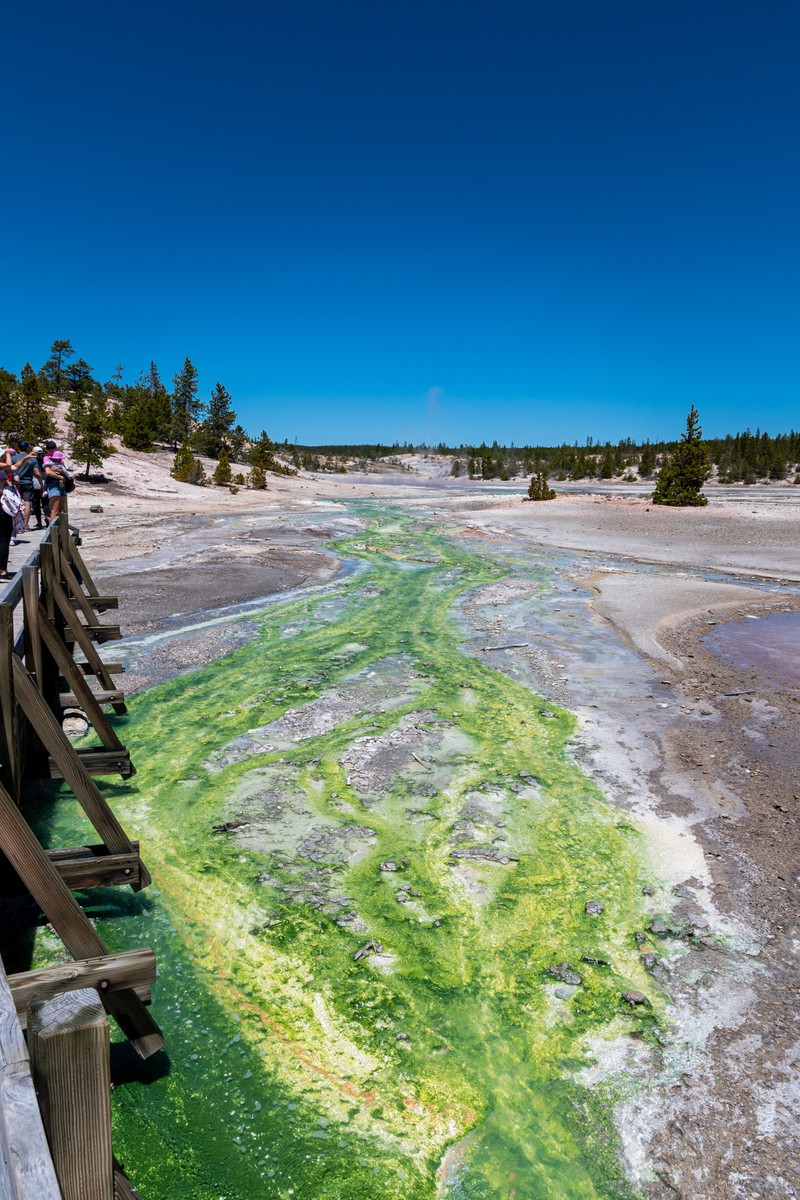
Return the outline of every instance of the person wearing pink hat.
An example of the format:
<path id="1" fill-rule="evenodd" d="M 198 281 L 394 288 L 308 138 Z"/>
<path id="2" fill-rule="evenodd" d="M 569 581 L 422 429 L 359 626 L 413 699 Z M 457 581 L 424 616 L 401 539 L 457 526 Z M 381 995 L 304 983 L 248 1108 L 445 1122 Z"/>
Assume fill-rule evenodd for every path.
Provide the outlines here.
<path id="1" fill-rule="evenodd" d="M 59 450 L 52 450 L 43 461 L 45 480 L 44 480 L 50 503 L 49 513 L 51 521 L 67 511 L 67 497 L 66 484 L 71 477 L 64 464 L 64 453 Z"/>

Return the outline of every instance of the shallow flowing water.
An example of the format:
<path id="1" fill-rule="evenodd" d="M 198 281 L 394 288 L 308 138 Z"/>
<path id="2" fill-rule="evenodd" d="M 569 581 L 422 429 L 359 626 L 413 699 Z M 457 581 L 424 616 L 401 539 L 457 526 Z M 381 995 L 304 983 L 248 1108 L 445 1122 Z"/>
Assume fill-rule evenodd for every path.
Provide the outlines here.
<path id="1" fill-rule="evenodd" d="M 114 1103 L 115 1151 L 147 1200 L 204 1200 L 497 1198 L 608 1200 L 631 1195 L 618 1164 L 609 1088 L 585 1089 L 576 1078 L 589 1061 L 586 1040 L 628 1032 L 656 1036 L 660 1001 L 633 935 L 643 922 L 642 886 L 651 877 L 642 837 L 578 767 L 567 749 L 575 721 L 518 682 L 464 653 L 463 600 L 502 578 L 509 567 L 457 544 L 426 518 L 376 506 L 360 510 L 369 527 L 334 548 L 363 566 L 331 587 L 247 612 L 259 634 L 216 663 L 134 697 L 119 727 L 139 772 L 131 783 L 106 788 L 124 825 L 138 838 L 157 885 L 145 893 L 93 892 L 105 939 L 112 948 L 150 944 L 160 965 L 153 1013 L 164 1029 L 171 1066 L 160 1078 L 117 1086 Z M 89 839 L 73 802 L 41 812 L 52 845 Z M 533 560 L 513 565 L 539 593 L 548 588 L 548 572 Z M 621 997 L 629 988 L 646 994 L 648 1002 L 631 1009 Z M 568 964 L 580 983 L 551 974 L 550 964 Z M 600 900 L 605 911 L 587 914 L 586 902 Z"/>

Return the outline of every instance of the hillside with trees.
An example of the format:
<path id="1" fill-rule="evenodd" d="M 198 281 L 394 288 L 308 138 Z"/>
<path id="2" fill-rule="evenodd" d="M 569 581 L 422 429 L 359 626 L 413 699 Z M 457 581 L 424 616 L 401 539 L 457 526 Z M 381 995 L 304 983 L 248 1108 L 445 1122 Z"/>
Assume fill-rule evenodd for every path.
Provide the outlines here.
<path id="1" fill-rule="evenodd" d="M 273 444 L 264 430 L 250 437 L 237 418 L 233 397 L 219 380 L 206 399 L 200 395 L 197 369 L 187 356 L 168 387 L 155 362 L 148 363 L 131 382 L 125 382 L 125 366 L 119 363 L 109 381 L 102 382 L 68 339 L 54 340 L 47 358 L 38 369 L 27 361 L 17 373 L 0 366 L 0 429 L 7 442 L 21 436 L 38 443 L 55 432 L 55 411 L 66 412 L 69 451 L 87 476 L 113 452 L 115 443 L 142 452 L 170 449 L 175 455 L 175 477 L 233 487 L 267 487 L 268 474 L 302 471 L 339 473 L 407 470 L 407 456 L 415 454 L 441 459 L 444 473 L 467 480 L 527 480 L 534 475 L 557 481 L 654 481 L 679 450 L 682 441 L 597 440 L 591 436 L 560 445 L 491 443 L 450 445 L 374 444 Z M 800 433 L 793 431 L 773 436 L 757 427 L 754 433 L 749 429 L 719 438 L 705 438 L 702 443 L 710 482 L 725 484 L 768 482 L 800 482 Z M 201 456 L 216 462 L 209 474 L 201 464 Z"/>

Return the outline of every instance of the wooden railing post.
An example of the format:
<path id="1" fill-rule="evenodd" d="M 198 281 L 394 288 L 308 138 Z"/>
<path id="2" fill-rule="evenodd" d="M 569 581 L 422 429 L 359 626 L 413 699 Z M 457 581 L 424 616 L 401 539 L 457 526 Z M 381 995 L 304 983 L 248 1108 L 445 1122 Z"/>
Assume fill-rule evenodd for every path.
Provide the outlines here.
<path id="1" fill-rule="evenodd" d="M 30 1004 L 28 1015 L 28 1037 L 32 1072 L 55 1169 L 64 1200 L 114 1200 L 114 1164 L 111 1139 L 109 1032 L 107 1017 L 94 989 L 82 989 Z"/>

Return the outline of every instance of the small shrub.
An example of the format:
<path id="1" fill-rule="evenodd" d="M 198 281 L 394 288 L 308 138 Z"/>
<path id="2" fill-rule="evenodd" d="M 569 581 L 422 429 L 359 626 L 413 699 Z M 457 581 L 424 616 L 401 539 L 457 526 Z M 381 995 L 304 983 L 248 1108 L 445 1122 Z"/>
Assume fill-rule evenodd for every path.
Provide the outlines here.
<path id="1" fill-rule="evenodd" d="M 250 470 L 249 481 L 249 486 L 257 490 L 265 490 L 267 486 L 266 474 L 263 468 L 259 466 L 255 466 Z"/>

